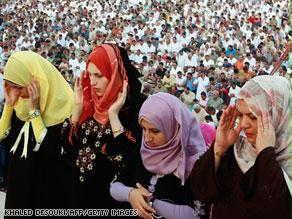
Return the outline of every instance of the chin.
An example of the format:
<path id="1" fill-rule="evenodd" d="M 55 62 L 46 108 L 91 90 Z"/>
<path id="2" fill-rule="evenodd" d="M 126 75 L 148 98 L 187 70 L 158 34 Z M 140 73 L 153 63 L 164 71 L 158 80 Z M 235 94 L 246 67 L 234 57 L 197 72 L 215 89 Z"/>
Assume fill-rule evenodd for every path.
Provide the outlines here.
<path id="1" fill-rule="evenodd" d="M 256 139 L 252 138 L 247 138 L 248 142 L 253 145 L 256 145 Z"/>
<path id="2" fill-rule="evenodd" d="M 95 94 L 99 97 L 103 96 L 104 92 L 102 92 L 99 90 L 95 90 Z"/>

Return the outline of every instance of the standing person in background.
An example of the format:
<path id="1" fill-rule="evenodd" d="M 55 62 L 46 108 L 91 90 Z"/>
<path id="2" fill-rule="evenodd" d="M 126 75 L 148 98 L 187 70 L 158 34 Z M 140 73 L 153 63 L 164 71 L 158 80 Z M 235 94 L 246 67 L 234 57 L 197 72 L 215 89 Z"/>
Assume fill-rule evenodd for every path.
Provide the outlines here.
<path id="1" fill-rule="evenodd" d="M 6 159 L 5 154 L 5 150 L 4 146 L 0 144 L 0 189 L 5 189 L 4 187 L 6 186 L 4 180 L 4 172 Z M 4 87 L 3 74 L 3 70 L 1 66 L 0 69 L 0 115 L 1 117 L 4 105 Z"/>
<path id="2" fill-rule="evenodd" d="M 75 177 L 73 182 L 74 208 L 102 208 L 106 209 L 123 207 L 112 199 L 109 193 L 110 183 L 123 165 L 124 165 L 131 159 L 139 155 L 140 142 L 142 131 L 138 123 L 138 116 L 139 110 L 145 98 L 140 92 L 141 88 L 141 84 L 138 79 L 141 76 L 136 69 L 132 66 L 125 50 L 113 44 L 103 44 L 96 47 L 90 54 L 87 60 L 86 72 L 81 79 L 77 78 L 74 89 L 75 97 L 75 104 L 71 118 L 63 123 L 62 139 L 65 150 L 70 158 L 75 173 Z"/>
<path id="3" fill-rule="evenodd" d="M 5 208 L 10 209 L 62 208 L 68 208 L 70 205 L 70 194 L 67 188 L 70 186 L 71 180 L 70 170 L 65 161 L 61 144 L 59 140 L 63 121 L 71 115 L 73 104 L 73 91 L 65 80 L 55 67 L 48 61 L 36 53 L 28 51 L 14 53 L 9 59 L 4 69 L 4 86 L 5 104 L 3 113 L 0 122 L 0 137 L 1 145 L 5 146 L 8 159 L 7 189 Z"/>
<path id="4" fill-rule="evenodd" d="M 258 76 L 247 82 L 241 89 L 236 106 L 231 106 L 223 112 L 217 130 L 215 143 L 196 163 L 191 175 L 191 181 L 193 194 L 201 201 L 208 203 L 213 203 L 212 218 L 280 218 L 282 219 L 291 217 L 291 96 L 291 88 L 289 83 L 285 78 L 273 76 Z M 239 125 L 235 127 L 235 122 L 239 115 Z"/>

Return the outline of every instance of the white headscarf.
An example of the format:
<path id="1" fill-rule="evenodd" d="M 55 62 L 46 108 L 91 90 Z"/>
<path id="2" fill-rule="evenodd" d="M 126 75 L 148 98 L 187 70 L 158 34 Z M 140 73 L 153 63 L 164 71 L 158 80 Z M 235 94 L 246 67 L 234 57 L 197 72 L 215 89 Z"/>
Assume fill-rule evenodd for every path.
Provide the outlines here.
<path id="1" fill-rule="evenodd" d="M 272 119 L 272 123 L 275 128 L 276 141 L 275 146 L 276 159 L 282 169 L 287 184 L 291 194 L 291 87 L 289 82 L 286 78 L 279 76 L 258 76 L 247 82 L 242 88 L 239 95 L 239 99 L 243 99 L 247 104 L 251 112 L 257 117 L 261 115 L 264 110 L 268 110 Z M 242 136 L 239 139 L 235 145 L 234 151 L 237 162 L 240 168 L 244 173 L 248 171 L 248 169 L 254 165 L 257 155 L 254 147 L 253 147 L 248 143 L 247 138 Z"/>

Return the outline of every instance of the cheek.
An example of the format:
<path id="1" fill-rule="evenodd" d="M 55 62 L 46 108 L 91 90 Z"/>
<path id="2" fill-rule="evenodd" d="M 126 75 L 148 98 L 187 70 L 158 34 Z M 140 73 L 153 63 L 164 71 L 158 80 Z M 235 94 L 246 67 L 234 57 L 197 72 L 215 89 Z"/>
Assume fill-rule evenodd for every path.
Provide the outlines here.
<path id="1" fill-rule="evenodd" d="M 22 89 L 20 93 L 20 96 L 23 98 L 29 98 L 29 95 L 28 90 L 26 87 Z"/>
<path id="2" fill-rule="evenodd" d="M 166 143 L 166 139 L 164 135 L 163 134 L 159 134 L 156 136 L 157 144 L 162 145 Z"/>
<path id="3" fill-rule="evenodd" d="M 257 120 L 253 120 L 251 121 L 252 127 L 255 133 L 257 133 L 257 128 L 258 124 L 257 126 Z"/>
<path id="4" fill-rule="evenodd" d="M 109 83 L 109 80 L 107 78 L 103 77 L 100 81 L 101 85 L 102 83 L 103 90 L 107 90 L 106 89 Z"/>

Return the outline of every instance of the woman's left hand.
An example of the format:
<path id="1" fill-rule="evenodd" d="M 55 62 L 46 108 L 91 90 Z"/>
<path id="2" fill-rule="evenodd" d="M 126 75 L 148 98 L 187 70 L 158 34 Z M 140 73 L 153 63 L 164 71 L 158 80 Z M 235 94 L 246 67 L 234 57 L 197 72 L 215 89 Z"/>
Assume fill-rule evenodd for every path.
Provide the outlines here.
<path id="1" fill-rule="evenodd" d="M 115 102 L 111 105 L 108 111 L 110 115 L 118 115 L 119 112 L 125 103 L 127 95 L 127 91 L 128 83 L 127 81 L 123 81 L 123 90 L 119 93 L 117 98 Z"/>
<path id="2" fill-rule="evenodd" d="M 275 129 L 272 123 L 272 121 L 271 117 L 268 112 L 263 112 L 262 116 L 259 116 L 257 120 L 258 120 L 257 130 L 256 147 L 257 154 L 258 154 L 264 149 L 271 146 L 275 146 L 276 138 L 275 133 Z"/>
<path id="3" fill-rule="evenodd" d="M 147 201 L 147 199 L 151 197 L 153 195 L 149 191 L 144 188 L 141 184 L 137 183 L 136 184 L 137 188 L 132 190 L 131 191 L 129 195 L 129 201 L 133 209 L 137 209 L 138 211 L 138 216 L 141 218 L 149 219 L 153 219 L 152 214 L 153 213 L 155 213 L 155 209 L 151 207 Z"/>
<path id="4" fill-rule="evenodd" d="M 39 84 L 37 80 L 34 79 L 28 84 L 27 89 L 28 87 L 29 99 L 30 99 L 29 104 L 29 110 L 34 110 L 39 109 L 40 90 Z"/>

